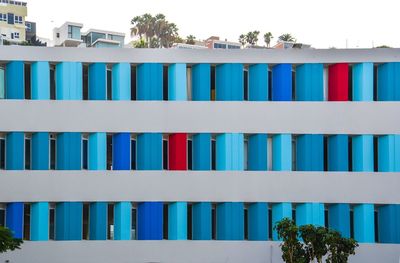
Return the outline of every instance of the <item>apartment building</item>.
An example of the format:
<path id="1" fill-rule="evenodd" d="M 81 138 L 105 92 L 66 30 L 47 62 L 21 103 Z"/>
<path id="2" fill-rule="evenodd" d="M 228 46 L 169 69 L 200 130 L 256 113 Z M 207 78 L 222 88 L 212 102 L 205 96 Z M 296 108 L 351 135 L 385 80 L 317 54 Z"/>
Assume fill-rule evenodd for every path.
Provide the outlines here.
<path id="1" fill-rule="evenodd" d="M 210 49 L 239 49 L 241 48 L 241 44 L 236 42 L 232 42 L 225 40 L 219 40 L 221 39 L 217 36 L 212 36 L 205 40 L 206 46 Z"/>
<path id="2" fill-rule="evenodd" d="M 12 43 L 18 43 L 22 42 L 26 40 L 26 28 L 25 19 L 27 15 L 27 4 L 26 2 L 6 0 L 0 0 L 0 29 L 1 39 L 8 41 Z"/>

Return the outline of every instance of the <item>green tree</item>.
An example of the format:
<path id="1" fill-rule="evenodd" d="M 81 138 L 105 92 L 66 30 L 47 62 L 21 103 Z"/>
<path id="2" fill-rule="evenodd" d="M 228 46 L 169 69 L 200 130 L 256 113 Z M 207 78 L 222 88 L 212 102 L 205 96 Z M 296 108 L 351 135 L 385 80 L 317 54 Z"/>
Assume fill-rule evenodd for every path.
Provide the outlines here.
<path id="1" fill-rule="evenodd" d="M 239 43 L 242 45 L 243 48 L 247 42 L 246 37 L 246 35 L 242 34 L 239 36 L 239 41 L 238 39 Z"/>
<path id="2" fill-rule="evenodd" d="M 328 252 L 328 248 L 326 242 L 326 238 L 328 231 L 325 227 L 316 227 L 313 225 L 304 225 L 299 227 L 300 236 L 303 240 L 305 252 L 308 256 L 309 260 L 312 261 L 316 259 L 318 263 L 322 263 L 322 257 Z"/>
<path id="3" fill-rule="evenodd" d="M 246 34 L 246 41 L 249 45 L 254 46 L 257 44 L 258 40 L 258 36 L 260 32 L 261 31 L 251 31 Z"/>
<path id="4" fill-rule="evenodd" d="M 191 35 L 187 36 L 186 40 L 186 44 L 194 45 L 195 43 L 196 37 L 194 35 Z"/>
<path id="5" fill-rule="evenodd" d="M 264 34 L 264 42 L 265 42 L 267 47 L 270 47 L 270 43 L 273 37 L 272 33 L 270 32 L 268 32 Z"/>
<path id="6" fill-rule="evenodd" d="M 326 241 L 327 239 L 328 252 L 329 250 L 328 256 L 326 260 L 327 263 L 347 263 L 350 256 L 355 254 L 355 250 L 359 245 L 354 239 L 350 238 L 346 238 L 342 237 L 340 233 L 331 229 L 327 234 Z"/>
<path id="7" fill-rule="evenodd" d="M 296 40 L 291 34 L 287 33 L 285 34 L 283 34 L 278 37 L 279 40 L 281 41 L 292 42 L 296 42 Z"/>
<path id="8" fill-rule="evenodd" d="M 16 249 L 20 249 L 20 247 L 23 242 L 21 239 L 14 238 L 12 233 L 11 230 L 5 227 L 1 227 L 0 225 L 0 253 L 3 253 L 10 250 L 11 251 L 15 250 Z"/>
<path id="9" fill-rule="evenodd" d="M 392 48 L 390 46 L 384 45 L 380 45 L 382 46 L 378 46 L 375 48 Z"/>
<path id="10" fill-rule="evenodd" d="M 141 39 L 138 40 L 133 43 L 133 47 L 136 48 L 144 48 L 148 47 L 148 45 L 145 41 L 145 40 L 141 38 Z"/>

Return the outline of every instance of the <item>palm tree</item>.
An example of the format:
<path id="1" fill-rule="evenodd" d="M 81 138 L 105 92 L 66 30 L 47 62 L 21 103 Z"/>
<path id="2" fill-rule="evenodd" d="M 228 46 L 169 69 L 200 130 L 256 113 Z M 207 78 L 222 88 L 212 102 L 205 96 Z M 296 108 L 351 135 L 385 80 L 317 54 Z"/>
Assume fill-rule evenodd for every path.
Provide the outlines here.
<path id="1" fill-rule="evenodd" d="M 278 37 L 278 38 L 280 41 L 291 42 L 296 42 L 296 40 L 291 34 L 287 33 L 285 34 L 283 34 Z"/>
<path id="2" fill-rule="evenodd" d="M 268 32 L 264 34 L 264 42 L 265 42 L 267 47 L 270 47 L 270 43 L 273 37 L 272 33 L 270 32 Z"/>
<path id="3" fill-rule="evenodd" d="M 243 47 L 244 47 L 247 41 L 246 40 L 246 35 L 242 34 L 239 36 L 239 42 L 242 46 Z"/>
<path id="4" fill-rule="evenodd" d="M 249 45 L 254 46 L 257 44 L 258 40 L 258 36 L 260 32 L 258 31 L 251 31 L 247 33 L 245 37 L 246 39 L 246 41 Z"/>
<path id="5" fill-rule="evenodd" d="M 186 40 L 186 44 L 194 45 L 195 43 L 196 37 L 192 35 L 188 35 L 190 36 L 187 36 Z"/>

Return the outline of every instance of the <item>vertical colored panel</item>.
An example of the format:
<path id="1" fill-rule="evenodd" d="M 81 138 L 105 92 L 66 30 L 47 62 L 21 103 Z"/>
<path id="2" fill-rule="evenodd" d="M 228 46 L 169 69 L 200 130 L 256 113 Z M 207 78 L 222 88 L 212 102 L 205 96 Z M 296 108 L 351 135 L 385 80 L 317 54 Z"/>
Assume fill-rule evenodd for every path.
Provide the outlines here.
<path id="1" fill-rule="evenodd" d="M 244 207 L 242 202 L 225 202 L 217 204 L 217 217 L 216 236 L 217 240 L 244 240 Z"/>
<path id="2" fill-rule="evenodd" d="M 175 202 L 168 205 L 168 216 L 169 214 L 168 223 L 168 239 L 171 240 L 186 240 L 187 238 L 187 203 L 185 202 Z"/>
<path id="3" fill-rule="evenodd" d="M 174 101 L 183 101 L 187 100 L 187 89 L 186 84 L 187 86 L 186 77 L 186 64 L 180 63 L 176 64 L 171 64 L 168 68 L 168 99 Z"/>
<path id="4" fill-rule="evenodd" d="M 37 202 L 39 203 L 35 203 L 31 204 L 30 224 L 30 240 L 33 241 L 47 241 L 49 238 L 49 206 L 48 202 Z"/>
<path id="5" fill-rule="evenodd" d="M 273 139 L 272 144 L 272 152 L 273 150 L 272 157 L 272 169 L 275 171 L 291 171 L 292 169 L 292 138 L 291 134 L 277 134 L 279 135 L 275 135 L 271 138 Z"/>
<path id="6" fill-rule="evenodd" d="M 83 206 L 81 202 L 62 202 L 56 204 L 55 219 L 56 228 L 55 233 L 55 240 L 82 240 L 82 230 L 83 210 Z"/>
<path id="7" fill-rule="evenodd" d="M 31 64 L 31 96 L 33 100 L 49 100 L 50 98 L 50 70 L 49 63 L 44 61 L 39 61 L 41 62 L 35 62 Z"/>
<path id="8" fill-rule="evenodd" d="M 328 170 L 331 171 L 348 171 L 348 136 L 346 135 L 333 135 L 328 137 Z"/>
<path id="9" fill-rule="evenodd" d="M 216 170 L 244 170 L 244 138 L 243 134 L 239 133 L 229 133 L 227 134 L 223 134 L 217 135 L 216 140 L 216 156 L 217 154 L 216 163 Z"/>
<path id="10" fill-rule="evenodd" d="M 324 226 L 324 204 L 320 203 L 301 203 L 303 204 L 298 204 L 296 207 L 296 223 L 298 226 L 310 224 L 317 226 Z"/>
<path id="11" fill-rule="evenodd" d="M 230 64 L 225 64 L 217 65 L 216 70 L 216 100 L 221 101 L 242 101 L 244 98 L 244 80 L 243 64 L 235 63 Z"/>
<path id="12" fill-rule="evenodd" d="M 248 210 L 248 239 L 251 240 L 255 240 L 259 241 L 268 240 L 268 207 L 267 203 L 254 203 L 249 205 Z"/>
<path id="13" fill-rule="evenodd" d="M 24 63 L 21 61 L 11 61 L 6 64 L 6 77 L 5 81 L 6 91 L 6 99 L 24 99 L 25 97 L 24 92 L 25 88 L 24 83 Z"/>
<path id="14" fill-rule="evenodd" d="M 78 62 L 62 62 L 56 65 L 56 100 L 82 100 L 83 92 L 83 79 L 82 74 L 83 70 L 82 67 L 82 63 Z"/>
<path id="15" fill-rule="evenodd" d="M 193 135 L 192 140 L 192 166 L 193 170 L 211 170 L 211 135 L 208 133 L 199 133 L 201 134 L 197 134 Z"/>
<path id="16" fill-rule="evenodd" d="M 249 76 L 248 80 L 249 94 L 249 100 L 252 101 L 267 101 L 268 99 L 268 65 L 266 64 L 255 64 L 249 66 Z"/>
<path id="17" fill-rule="evenodd" d="M 6 153 L 5 168 L 8 170 L 23 170 L 24 168 L 24 133 L 22 132 L 11 132 L 6 134 Z"/>
<path id="18" fill-rule="evenodd" d="M 119 202 L 114 205 L 114 239 L 117 240 L 130 240 L 131 238 L 131 234 L 132 206 L 130 202 Z"/>
<path id="19" fill-rule="evenodd" d="M 187 134 L 185 133 L 178 133 L 176 134 L 171 134 L 169 137 L 169 142 L 168 140 L 169 145 L 168 150 L 169 156 L 168 160 L 169 164 L 169 170 L 186 170 L 187 168 Z"/>
<path id="20" fill-rule="evenodd" d="M 23 222 L 24 208 L 24 204 L 21 202 L 15 202 L 13 203 L 8 203 L 6 207 L 6 227 L 10 229 L 13 233 L 13 237 L 21 239 L 23 238 Z"/>
<path id="21" fill-rule="evenodd" d="M 375 233 L 374 228 L 375 224 L 374 219 L 374 204 L 358 204 L 360 205 L 355 205 L 353 209 L 354 213 L 354 239 L 361 243 L 375 243 Z"/>
<path id="22" fill-rule="evenodd" d="M 138 204 L 138 240 L 163 240 L 163 202 L 143 202 Z"/>
<path id="23" fill-rule="evenodd" d="M 308 134 L 306 135 L 300 135 L 297 137 L 296 152 L 296 161 L 297 171 L 324 171 L 324 160 L 323 139 L 323 135 L 313 134 Z"/>
<path id="24" fill-rule="evenodd" d="M 131 157 L 130 156 L 130 134 L 128 133 L 119 133 L 113 135 L 113 169 L 116 170 L 130 170 Z"/>
<path id="25" fill-rule="evenodd" d="M 373 135 L 359 135 L 352 138 L 352 165 L 353 171 L 362 172 L 360 171 L 370 172 L 374 172 L 374 162 Z"/>
<path id="26" fill-rule="evenodd" d="M 89 207 L 89 239 L 92 240 L 106 240 L 107 238 L 107 216 L 108 204 L 105 202 L 94 202 L 96 203 L 91 203 Z"/>
<path id="27" fill-rule="evenodd" d="M 137 100 L 163 100 L 163 68 L 162 64 L 158 63 L 145 63 L 137 66 Z"/>
<path id="28" fill-rule="evenodd" d="M 292 100 L 292 65 L 290 64 L 278 64 L 272 68 L 272 100 L 275 101 L 288 101 Z"/>
<path id="29" fill-rule="evenodd" d="M 48 170 L 49 168 L 49 133 L 45 132 L 39 132 L 32 134 L 31 162 L 32 170 Z"/>
<path id="30" fill-rule="evenodd" d="M 137 135 L 137 170 L 162 170 L 162 133 L 145 133 Z"/>
<path id="31" fill-rule="evenodd" d="M 82 153 L 81 149 L 82 145 L 81 138 L 81 134 L 74 132 L 66 132 L 57 135 L 56 148 L 57 149 L 56 154 L 56 170 L 80 170 L 82 165 L 81 161 L 82 159 L 81 157 Z"/>
<path id="32" fill-rule="evenodd" d="M 339 64 L 334 64 L 329 66 L 328 89 L 328 100 L 331 101 L 348 101 L 348 75 L 349 67 L 347 63 L 337 63 Z"/>
<path id="33" fill-rule="evenodd" d="M 400 135 L 386 135 L 378 137 L 378 170 L 381 172 L 400 172 Z"/>
<path id="34" fill-rule="evenodd" d="M 323 65 L 320 63 L 306 63 L 308 64 L 303 64 L 296 67 L 296 101 L 323 101 Z"/>
<path id="35" fill-rule="evenodd" d="M 192 70 L 192 100 L 195 101 L 208 101 L 210 100 L 211 92 L 211 69 L 210 64 L 209 64 L 203 63 L 205 64 L 199 64 L 193 65 Z"/>
<path id="36" fill-rule="evenodd" d="M 192 209 L 192 239 L 195 240 L 211 240 L 212 236 L 212 209 L 211 202 L 199 202 L 201 203 L 197 203 L 193 204 Z"/>
<path id="37" fill-rule="evenodd" d="M 112 100 L 131 100 L 131 73 L 130 64 L 128 63 L 118 63 L 113 65 L 112 70 Z"/>
<path id="38" fill-rule="evenodd" d="M 400 82 L 400 62 L 393 62 L 389 63 L 385 63 L 378 66 L 377 90 L 378 100 L 381 101 L 396 101 L 400 100 L 400 88 L 399 90 Z"/>
<path id="39" fill-rule="evenodd" d="M 350 208 L 349 204 L 333 204 L 329 206 L 329 210 L 328 217 L 329 227 L 338 231 L 342 234 L 342 236 L 349 238 L 350 236 Z"/>
<path id="40" fill-rule="evenodd" d="M 267 135 L 265 134 L 257 134 L 249 136 L 248 143 L 248 170 L 261 171 L 266 171 L 268 166 L 267 165 Z"/>
<path id="41" fill-rule="evenodd" d="M 290 203 L 284 202 L 286 203 L 281 203 L 273 204 L 272 207 L 272 226 L 273 230 L 272 237 L 273 241 L 282 240 L 278 238 L 278 234 L 275 228 L 278 222 L 285 218 L 292 219 L 292 204 Z"/>
<path id="42" fill-rule="evenodd" d="M 105 63 L 94 63 L 89 65 L 88 84 L 88 89 L 89 93 L 88 96 L 90 100 L 106 100 L 107 98 L 107 67 Z"/>
<path id="43" fill-rule="evenodd" d="M 352 86 L 353 84 L 353 101 L 373 101 L 373 78 L 374 74 L 373 69 L 373 63 L 361 63 L 353 65 Z"/>
<path id="44" fill-rule="evenodd" d="M 393 204 L 389 205 L 385 205 L 378 208 L 378 227 L 379 231 L 378 236 L 380 243 L 400 243 L 400 205 L 396 204 L 397 205 Z"/>
<path id="45" fill-rule="evenodd" d="M 88 147 L 89 153 L 88 166 L 89 170 L 106 170 L 106 160 L 107 158 L 106 153 L 107 155 L 106 146 L 106 133 L 102 132 L 100 133 L 93 133 L 89 135 L 89 143 Z"/>

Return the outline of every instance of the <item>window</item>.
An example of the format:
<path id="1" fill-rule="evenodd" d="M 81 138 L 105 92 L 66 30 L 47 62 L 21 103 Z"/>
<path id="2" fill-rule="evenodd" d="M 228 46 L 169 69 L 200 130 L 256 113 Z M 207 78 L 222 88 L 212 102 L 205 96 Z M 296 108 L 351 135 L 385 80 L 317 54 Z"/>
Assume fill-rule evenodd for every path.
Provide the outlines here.
<path id="1" fill-rule="evenodd" d="M 23 21 L 22 16 L 14 16 L 14 23 L 17 24 L 23 24 Z"/>
<path id="2" fill-rule="evenodd" d="M 4 14 L 0 13 L 0 21 L 2 21 L 6 22 L 7 20 L 7 14 Z"/>
<path id="3" fill-rule="evenodd" d="M 31 32 L 32 28 L 32 24 L 30 22 L 26 22 L 25 24 L 26 26 L 27 32 Z"/>
<path id="4" fill-rule="evenodd" d="M 236 45 L 228 45 L 228 49 L 240 49 L 240 46 Z"/>
<path id="5" fill-rule="evenodd" d="M 5 140 L 4 138 L 0 138 L 0 169 L 5 169 Z"/>
<path id="6" fill-rule="evenodd" d="M 82 168 L 84 169 L 88 169 L 88 139 L 86 138 L 84 138 L 82 142 Z"/>
<path id="7" fill-rule="evenodd" d="M 81 40 L 81 38 L 80 27 L 74 26 L 69 25 L 68 28 L 68 38 L 72 39 L 76 39 Z"/>
<path id="8" fill-rule="evenodd" d="M 226 49 L 226 44 L 214 43 L 214 48 L 217 49 Z"/>
<path id="9" fill-rule="evenodd" d="M 15 32 L 11 34 L 11 38 L 14 39 L 19 39 L 20 34 L 18 33 L 20 32 Z"/>

